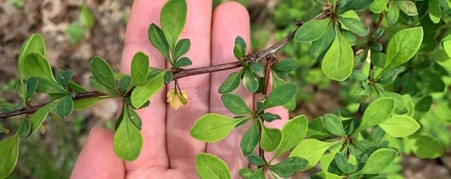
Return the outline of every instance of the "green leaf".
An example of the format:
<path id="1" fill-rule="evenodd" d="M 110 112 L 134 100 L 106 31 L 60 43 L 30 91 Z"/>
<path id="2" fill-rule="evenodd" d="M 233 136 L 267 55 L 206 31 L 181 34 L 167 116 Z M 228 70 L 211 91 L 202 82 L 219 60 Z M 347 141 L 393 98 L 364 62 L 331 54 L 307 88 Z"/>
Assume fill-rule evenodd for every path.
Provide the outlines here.
<path id="1" fill-rule="evenodd" d="M 264 113 L 259 116 L 264 120 L 268 122 L 271 122 L 278 119 L 282 119 L 281 118 L 279 115 L 270 113 L 268 112 Z"/>
<path id="2" fill-rule="evenodd" d="M 326 19 L 316 20 L 312 20 L 305 23 L 298 29 L 294 37 L 296 41 L 303 42 L 309 42 L 317 40 L 321 38 L 325 33 L 328 27 L 329 23 L 331 23 L 330 19 L 328 18 L 324 18 Z"/>
<path id="3" fill-rule="evenodd" d="M 239 115 L 248 114 L 252 113 L 252 110 L 250 109 L 249 108 L 243 99 L 239 96 L 232 94 L 225 94 L 221 96 L 221 98 L 226 108 L 233 113 Z"/>
<path id="4" fill-rule="evenodd" d="M 215 142 L 219 141 L 223 139 L 234 129 L 236 125 L 248 119 L 243 118 L 241 119 L 236 119 L 225 116 L 218 114 L 213 113 L 209 113 L 202 116 L 197 120 L 191 129 L 190 133 L 192 137 L 205 142 Z"/>
<path id="5" fill-rule="evenodd" d="M 14 136 L 5 139 L 0 142 L 0 156 L 2 156 L 2 158 L 0 161 L 0 178 L 5 178 L 9 176 L 12 172 L 17 162 L 18 155 L 19 151 L 19 136 L 17 132 Z"/>
<path id="6" fill-rule="evenodd" d="M 92 72 L 95 79 L 103 86 L 108 90 L 109 94 L 117 94 L 117 91 L 115 83 L 114 76 L 113 72 L 110 66 L 106 61 L 101 58 L 97 56 L 91 60 L 90 65 L 91 72 Z"/>
<path id="7" fill-rule="evenodd" d="M 21 127 L 20 127 L 18 132 L 20 137 L 25 138 L 29 136 L 31 132 L 31 121 L 30 123 L 29 119 L 25 119 L 22 124 Z"/>
<path id="8" fill-rule="evenodd" d="M 294 148 L 290 155 L 290 157 L 298 157 L 306 159 L 308 163 L 307 167 L 305 168 L 306 170 L 311 168 L 315 166 L 319 161 L 323 155 L 328 149 L 328 148 L 337 143 L 338 142 L 329 142 L 331 143 L 321 141 L 316 139 L 305 139 Z"/>
<path id="9" fill-rule="evenodd" d="M 313 42 L 311 47 L 311 51 L 310 52 L 312 56 L 315 60 L 320 59 L 324 56 L 330 47 L 334 40 L 336 36 L 336 31 L 335 31 L 333 23 L 329 23 L 329 24 L 327 27 L 326 33 L 320 39 Z"/>
<path id="10" fill-rule="evenodd" d="M 160 74 L 151 78 L 146 81 L 144 85 L 140 86 L 137 86 L 133 91 L 131 95 L 131 101 L 132 105 L 136 108 L 140 108 L 143 105 L 150 99 L 158 92 L 161 90 L 164 85 L 164 81 L 163 77 L 165 73 L 166 72 L 161 72 Z"/>
<path id="11" fill-rule="evenodd" d="M 186 57 L 184 57 L 176 61 L 175 66 L 181 68 L 179 67 L 184 67 L 192 65 L 192 61 L 188 58 Z"/>
<path id="12" fill-rule="evenodd" d="M 149 60 L 148 56 L 141 52 L 137 52 L 134 56 L 132 60 L 131 69 L 131 81 L 129 85 L 130 87 L 133 86 L 137 85 L 140 86 L 145 84 L 147 78 L 149 67 Z"/>
<path id="13" fill-rule="evenodd" d="M 171 61 L 171 59 L 169 55 L 169 46 L 165 36 L 162 30 L 157 26 L 153 23 L 149 26 L 148 33 L 148 37 L 151 43 L 170 63 Z"/>
<path id="14" fill-rule="evenodd" d="M 264 151 L 269 152 L 270 152 L 276 149 L 279 145 L 281 141 L 282 135 L 282 133 L 280 129 L 272 128 L 267 128 L 262 124 L 261 123 L 262 132 L 261 130 L 260 146 Z"/>
<path id="15" fill-rule="evenodd" d="M 290 59 L 286 59 L 288 60 L 284 60 L 280 61 L 271 67 L 273 68 L 273 69 L 284 72 L 289 72 L 294 70 L 298 68 L 299 67 L 299 63 L 297 61 Z"/>
<path id="16" fill-rule="evenodd" d="M 262 105 L 258 108 L 260 112 L 261 111 L 262 111 L 269 108 L 282 105 L 288 103 L 293 98 L 294 98 L 297 92 L 297 87 L 296 85 L 291 83 L 286 83 L 288 84 L 283 84 L 276 87 L 273 90 L 268 96 L 267 98 Z"/>
<path id="17" fill-rule="evenodd" d="M 441 14 L 442 14 L 440 5 L 438 1 L 439 0 L 430 0 L 429 3 L 429 16 L 432 21 L 436 24 L 440 22 L 441 18 Z"/>
<path id="18" fill-rule="evenodd" d="M 393 2 L 394 4 L 395 5 L 407 15 L 410 16 L 416 16 L 418 15 L 418 11 L 416 6 L 414 2 L 406 0 L 401 0 L 403 1 L 395 1 Z"/>
<path id="19" fill-rule="evenodd" d="M 364 26 L 360 20 L 361 19 L 350 18 L 346 18 L 340 17 L 339 19 L 342 24 L 342 25 L 346 26 L 347 29 L 352 32 L 360 36 L 367 36 L 369 32 L 367 28 Z"/>
<path id="20" fill-rule="evenodd" d="M 239 61 L 244 59 L 246 55 L 246 53 L 247 45 L 243 38 L 239 36 L 237 36 L 235 40 L 235 44 L 233 52 L 234 52 L 234 55 Z"/>
<path id="21" fill-rule="evenodd" d="M 386 17 L 390 25 L 392 25 L 396 24 L 396 23 L 399 19 L 399 10 L 396 6 L 392 5 L 390 6 L 389 7 L 388 12 L 385 14 L 387 14 Z"/>
<path id="22" fill-rule="evenodd" d="M 128 107 L 124 107 L 124 114 L 121 122 L 119 126 L 114 135 L 113 144 L 113 149 L 117 156 L 124 160 L 128 161 L 132 161 L 138 158 L 140 154 L 142 148 L 143 142 L 143 138 L 140 131 L 131 121 L 128 114 Z"/>
<path id="23" fill-rule="evenodd" d="M 252 124 L 243 136 L 240 143 L 240 147 L 244 155 L 246 156 L 254 152 L 255 148 L 256 147 L 258 143 L 260 138 L 257 125 L 259 124 L 257 122 L 253 122 Z"/>
<path id="24" fill-rule="evenodd" d="M 239 72 L 234 72 L 230 74 L 227 78 L 220 86 L 218 92 L 222 94 L 228 93 L 232 92 L 237 89 L 240 83 L 241 79 L 241 71 Z"/>
<path id="25" fill-rule="evenodd" d="M 58 84 L 59 84 L 64 87 L 67 87 L 69 84 L 73 76 L 73 71 L 71 70 L 60 70 L 58 69 L 55 73 L 55 78 Z"/>
<path id="26" fill-rule="evenodd" d="M 43 37 L 39 34 L 34 34 L 30 36 L 23 45 L 21 49 L 21 51 L 19 55 L 18 66 L 18 73 L 20 78 L 24 78 L 24 67 L 25 57 L 29 54 L 33 52 L 35 52 L 41 54 L 41 56 L 45 56 L 46 54 L 45 43 Z"/>
<path id="27" fill-rule="evenodd" d="M 359 171 L 359 173 L 364 174 L 378 174 L 381 172 L 393 162 L 397 156 L 397 152 L 395 150 L 386 148 L 382 148 L 377 150 L 370 155 L 365 163 L 364 167 Z"/>
<path id="28" fill-rule="evenodd" d="M 71 96 L 65 96 L 60 99 L 56 107 L 57 113 L 59 116 L 63 118 L 70 115 L 72 112 L 74 108 L 74 101 L 73 101 Z"/>
<path id="29" fill-rule="evenodd" d="M 142 121 L 140 117 L 135 110 L 130 107 L 127 108 L 129 108 L 128 111 L 129 118 L 130 120 L 135 126 L 137 128 L 140 130 L 142 126 Z"/>
<path id="30" fill-rule="evenodd" d="M 66 94 L 67 92 L 61 85 L 54 81 L 49 80 L 49 79 L 37 77 L 36 79 L 38 80 L 38 86 L 36 90 L 36 92 L 38 92 L 50 94 Z"/>
<path id="31" fill-rule="evenodd" d="M 340 33 L 336 33 L 335 39 L 331 46 L 325 55 L 322 62 L 321 68 L 324 74 L 329 78 L 333 80 L 339 81 L 343 81 L 347 79 L 352 73 L 354 61 L 354 55 L 353 51 L 351 47 Z"/>
<path id="32" fill-rule="evenodd" d="M 279 163 L 275 165 L 270 166 L 269 169 L 278 175 L 285 178 L 290 177 L 297 171 L 303 169 L 307 166 L 308 162 L 308 161 L 299 157 L 290 157 L 288 158 L 283 160 Z"/>
<path id="33" fill-rule="evenodd" d="M 423 40 L 423 27 L 414 27 L 416 28 L 403 29 L 396 33 L 391 39 L 389 43 L 387 48 L 387 52 L 385 66 L 384 70 L 390 69 L 405 63 L 415 56 L 419 49 Z"/>
<path id="34" fill-rule="evenodd" d="M 184 55 L 189 51 L 191 44 L 189 39 L 183 39 L 179 41 L 178 42 L 175 49 L 175 53 L 174 60 L 178 59 Z"/>
<path id="35" fill-rule="evenodd" d="M 182 32 L 186 22 L 187 12 L 187 4 L 185 0 L 168 0 L 162 8 L 160 17 L 160 21 L 162 29 L 163 32 L 166 38 L 170 48 L 174 51 L 177 42 L 179 37 Z"/>
<path id="36" fill-rule="evenodd" d="M 250 93 L 254 93 L 258 90 L 259 86 L 259 82 L 257 77 L 252 73 L 248 70 L 245 70 L 244 72 L 244 76 L 243 83 L 245 87 Z"/>
<path id="37" fill-rule="evenodd" d="M 91 11 L 88 6 L 84 4 L 84 5 L 81 6 L 79 20 L 80 18 L 81 23 L 88 29 L 90 29 L 94 26 L 95 22 L 94 16 L 93 15 Z"/>
<path id="38" fill-rule="evenodd" d="M 41 54 L 36 52 L 32 52 L 27 54 L 27 55 L 24 59 L 23 65 L 24 65 L 23 71 L 24 73 L 24 77 L 27 79 L 31 77 L 38 77 L 45 78 L 50 80 L 55 81 L 51 68 L 48 62 L 45 57 Z"/>
<path id="39" fill-rule="evenodd" d="M 164 74 L 163 79 L 165 84 L 166 84 L 170 83 L 173 79 L 173 72 L 171 70 L 167 70 Z"/>
<path id="40" fill-rule="evenodd" d="M 422 159 L 431 159 L 438 158 L 444 154 L 445 148 L 437 139 L 428 136 L 422 135 L 418 135 L 420 136 L 416 136 L 409 139 L 408 144 L 417 157 L 421 158 Z"/>
<path id="41" fill-rule="evenodd" d="M 32 96 L 37 89 L 38 85 L 38 79 L 33 77 L 26 80 L 26 95 L 25 97 L 26 101 L 29 101 Z"/>
<path id="42" fill-rule="evenodd" d="M 230 171 L 227 165 L 219 158 L 213 155 L 205 153 L 201 153 L 196 156 L 195 162 L 196 168 L 197 173 L 201 179 L 211 179 L 215 178 L 220 179 L 231 179 Z"/>
<path id="43" fill-rule="evenodd" d="M 304 138 L 307 133 L 308 127 L 308 120 L 306 116 L 302 115 L 300 115 L 288 121 L 284 126 L 282 130 L 282 138 L 280 143 L 277 149 L 276 156 L 278 156 L 291 149 L 300 143 Z"/>
<path id="44" fill-rule="evenodd" d="M 266 163 L 264 159 L 254 154 L 251 154 L 247 156 L 249 163 L 256 166 L 261 166 L 266 164 Z"/>
<path id="45" fill-rule="evenodd" d="M 338 13 L 345 12 L 349 10 L 358 10 L 366 8 L 375 0 L 341 0 L 338 6 Z"/>
<path id="46" fill-rule="evenodd" d="M 378 125 L 386 132 L 386 133 L 394 137 L 406 137 L 414 133 L 421 127 L 419 123 L 412 118 L 408 116 L 400 115 L 395 115 L 390 118 L 384 122 Z"/>
<path id="47" fill-rule="evenodd" d="M 103 97 L 93 97 L 91 98 L 80 99 L 75 101 L 74 102 L 74 110 L 80 111 L 83 110 L 87 109 L 93 106 L 104 99 Z"/>
<path id="48" fill-rule="evenodd" d="M 340 136 L 346 136 L 346 133 L 343 126 L 342 120 L 337 116 L 333 114 L 325 114 L 323 119 L 324 125 L 325 128 L 330 132 L 335 135 Z"/>
<path id="49" fill-rule="evenodd" d="M 391 115 L 393 112 L 395 108 L 395 103 L 393 99 L 384 97 L 385 98 L 380 98 L 371 103 L 366 109 L 362 117 L 361 123 L 357 129 L 354 133 L 356 133 L 369 127 L 377 125 L 382 123 L 388 119 Z"/>
<path id="50" fill-rule="evenodd" d="M 32 134 L 41 127 L 42 124 L 47 117 L 50 111 L 50 107 L 51 103 L 50 103 L 46 105 L 37 110 L 29 119 L 31 123 L 31 130 L 30 135 Z"/>
<path id="51" fill-rule="evenodd" d="M 387 7 L 387 5 L 390 0 L 374 0 L 372 4 L 370 5 L 369 9 L 373 12 L 379 14 L 385 11 Z"/>
<path id="52" fill-rule="evenodd" d="M 263 65 L 257 62 L 250 62 L 249 65 L 249 70 L 253 73 L 261 77 L 264 77 L 264 69 Z"/>

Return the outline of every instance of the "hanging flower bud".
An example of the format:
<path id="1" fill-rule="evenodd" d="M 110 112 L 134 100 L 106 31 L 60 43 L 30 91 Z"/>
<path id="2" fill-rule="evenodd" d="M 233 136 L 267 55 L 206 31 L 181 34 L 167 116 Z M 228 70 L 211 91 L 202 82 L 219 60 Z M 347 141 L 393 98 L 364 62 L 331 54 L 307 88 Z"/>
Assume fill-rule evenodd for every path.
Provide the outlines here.
<path id="1" fill-rule="evenodd" d="M 183 89 L 180 95 L 175 89 L 172 89 L 168 91 L 167 96 L 167 101 L 174 110 L 177 110 L 182 106 L 187 104 L 187 95 L 185 91 Z"/>

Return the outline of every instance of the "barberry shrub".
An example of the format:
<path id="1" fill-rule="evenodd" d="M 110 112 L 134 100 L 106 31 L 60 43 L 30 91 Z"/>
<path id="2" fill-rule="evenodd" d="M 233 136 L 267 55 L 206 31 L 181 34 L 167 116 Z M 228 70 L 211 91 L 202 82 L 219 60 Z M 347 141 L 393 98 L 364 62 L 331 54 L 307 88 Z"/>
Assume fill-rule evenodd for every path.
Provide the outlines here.
<path id="1" fill-rule="evenodd" d="M 44 40 L 39 34 L 32 35 L 24 44 L 18 59 L 18 75 L 17 94 L 20 98 L 20 104 L 11 104 L 5 101 L 0 101 L 0 120 L 23 114 L 21 127 L 0 142 L 0 178 L 5 178 L 12 172 L 18 158 L 19 142 L 43 128 L 44 121 L 50 114 L 55 118 L 65 118 L 74 112 L 87 109 L 104 99 L 117 98 L 122 101 L 121 111 L 115 124 L 114 150 L 118 157 L 126 161 L 135 160 L 140 154 L 143 142 L 140 130 L 142 121 L 135 110 L 149 106 L 149 100 L 169 82 L 180 80 L 187 76 L 234 68 L 240 69 L 230 74 L 218 89 L 225 108 L 235 116 L 210 113 L 201 116 L 191 128 L 190 135 L 196 139 L 210 143 L 221 141 L 238 126 L 247 126 L 240 145 L 242 153 L 249 160 L 250 166 L 241 169 L 238 174 L 243 178 L 287 178 L 299 171 L 315 171 L 314 178 L 398 178 L 398 163 L 403 156 L 411 154 L 423 159 L 429 159 L 441 157 L 449 144 L 447 124 L 450 120 L 451 95 L 448 90 L 451 83 L 451 38 L 448 26 L 451 19 L 446 17 L 451 13 L 448 0 L 340 0 L 314 0 L 324 7 L 313 19 L 297 22 L 297 27 L 280 42 L 258 53 L 246 54 L 248 46 L 241 37 L 236 37 L 233 52 L 237 62 L 209 67 L 189 68 L 192 62 L 186 55 L 191 45 L 190 39 L 179 39 L 186 22 L 187 8 L 186 0 L 169 0 L 161 10 L 161 27 L 150 23 L 148 34 L 151 44 L 164 56 L 171 66 L 167 69 L 149 68 L 150 59 L 143 52 L 137 52 L 133 58 L 130 75 L 113 72 L 109 64 L 100 57 L 93 57 L 89 64 L 93 75 L 89 79 L 92 92 L 72 81 L 72 70 L 53 70 L 47 61 Z M 309 120 L 304 114 L 288 119 L 282 129 L 267 127 L 268 123 L 282 119 L 278 114 L 271 113 L 266 110 L 280 105 L 291 111 L 296 108 L 296 94 L 300 92 L 297 76 L 291 74 L 304 65 L 293 58 L 278 60 L 276 54 L 285 45 L 295 47 L 306 44 L 310 47 L 310 55 L 318 64 L 324 76 L 347 89 L 346 106 Z M 228 167 L 220 158 L 208 153 L 197 154 L 195 164 L 199 178 L 232 178 Z M 187 95 L 176 82 L 175 87 L 168 92 L 167 100 L 174 109 L 182 108 L 187 102 Z M 259 95 L 255 109 L 246 105 L 242 97 L 233 93 L 242 84 L 249 93 Z M 31 100 L 35 94 L 45 94 L 49 102 L 32 106 Z M 361 23 L 361 15 L 370 16 L 371 23 Z M 273 152 L 273 158 L 265 158 L 264 153 Z M 6 131 L 0 124 L 0 133 Z"/>

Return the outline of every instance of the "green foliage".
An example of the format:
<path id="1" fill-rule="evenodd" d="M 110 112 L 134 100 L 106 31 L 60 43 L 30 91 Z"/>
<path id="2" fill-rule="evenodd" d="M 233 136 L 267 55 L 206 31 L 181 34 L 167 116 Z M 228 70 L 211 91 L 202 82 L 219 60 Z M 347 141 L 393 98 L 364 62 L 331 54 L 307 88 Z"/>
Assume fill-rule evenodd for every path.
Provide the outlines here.
<path id="1" fill-rule="evenodd" d="M 146 80 L 144 84 L 136 87 L 133 91 L 131 95 L 131 101 L 132 105 L 136 108 L 140 108 L 141 107 L 153 96 L 163 88 L 164 82 L 164 72 L 162 72 L 157 75 Z"/>
<path id="2" fill-rule="evenodd" d="M 128 161 L 132 161 L 139 157 L 143 143 L 143 138 L 139 130 L 133 122 L 129 112 L 130 109 L 125 105 L 123 109 L 123 114 L 121 115 L 122 119 L 118 120 L 118 123 L 120 120 L 120 124 L 116 131 L 114 135 L 113 144 L 113 148 L 115 153 L 122 159 Z"/>
<path id="3" fill-rule="evenodd" d="M 377 174 L 381 172 L 394 161 L 397 156 L 397 152 L 395 150 L 391 149 L 378 149 L 369 156 L 364 166 L 359 172 L 359 173 L 366 174 Z"/>
<path id="4" fill-rule="evenodd" d="M 19 144 L 19 134 L 17 133 L 11 137 L 3 140 L 0 143 L 0 155 L 2 156 L 2 160 L 0 160 L 0 178 L 5 178 L 10 175 L 10 174 L 13 170 L 16 164 L 18 156 Z"/>
<path id="5" fill-rule="evenodd" d="M 229 168 L 227 166 L 224 161 L 213 155 L 205 153 L 201 153 L 196 156 L 195 163 L 198 175 L 202 179 L 218 178 L 223 179 L 230 179 L 231 177 Z"/>
<path id="6" fill-rule="evenodd" d="M 170 48 L 173 52 L 174 51 L 176 47 L 177 41 L 185 25 L 187 13 L 187 5 L 185 0 L 169 0 L 163 7 L 161 11 L 161 14 L 160 21 L 164 35 L 165 36 Z"/>
<path id="7" fill-rule="evenodd" d="M 313 167 L 319 162 L 321 158 L 324 154 L 330 147 L 339 142 L 325 142 L 315 139 L 305 139 L 296 146 L 293 150 L 290 155 L 290 157 L 298 157 L 303 158 L 308 161 L 308 166 L 304 169 L 309 169 Z"/>
<path id="8" fill-rule="evenodd" d="M 325 75 L 331 79 L 338 81 L 343 81 L 347 79 L 351 74 L 353 69 L 354 59 L 353 55 L 353 51 L 351 47 L 345 39 L 341 33 L 336 33 L 335 39 L 327 52 L 324 57 L 322 64 L 322 70 Z"/>
<path id="9" fill-rule="evenodd" d="M 215 142 L 219 141 L 223 139 L 234 129 L 236 125 L 245 121 L 249 119 L 247 118 L 236 119 L 225 116 L 218 114 L 211 113 L 202 116 L 198 119 L 191 129 L 190 133 L 192 137 L 202 141 L 209 142 Z"/>
<path id="10" fill-rule="evenodd" d="M 252 113 L 251 109 L 249 109 L 249 108 L 243 99 L 239 96 L 232 94 L 225 94 L 221 96 L 221 98 L 226 108 L 233 113 L 237 115 L 249 114 Z"/>

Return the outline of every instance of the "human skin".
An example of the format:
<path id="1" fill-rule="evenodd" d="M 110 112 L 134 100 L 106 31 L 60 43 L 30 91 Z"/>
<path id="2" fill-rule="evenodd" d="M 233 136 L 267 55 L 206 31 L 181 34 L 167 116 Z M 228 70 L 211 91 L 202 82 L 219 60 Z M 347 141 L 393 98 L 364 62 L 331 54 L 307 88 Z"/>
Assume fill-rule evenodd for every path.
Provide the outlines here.
<path id="1" fill-rule="evenodd" d="M 238 170 L 248 165 L 247 159 L 242 153 L 240 147 L 240 141 L 248 125 L 237 128 L 223 141 L 215 143 L 207 143 L 199 141 L 191 137 L 189 132 L 191 127 L 198 118 L 206 113 L 213 112 L 233 116 L 223 105 L 218 92 L 219 85 L 226 79 L 226 76 L 237 69 L 188 77 L 179 80 L 179 85 L 188 94 L 188 104 L 175 111 L 166 103 L 166 92 L 174 86 L 170 84 L 152 98 L 148 107 L 137 111 L 142 119 L 143 148 L 138 159 L 131 162 L 124 162 L 116 156 L 113 150 L 113 132 L 103 128 L 94 128 L 90 133 L 78 158 L 71 175 L 71 179 L 128 178 L 136 179 L 145 178 L 167 178 L 186 179 L 198 178 L 195 169 L 195 157 L 198 153 L 207 152 L 215 155 L 224 160 L 231 170 L 232 178 L 238 178 Z M 212 0 L 187 0 L 188 6 L 187 22 L 181 38 L 189 38 L 191 42 L 191 49 L 187 55 L 193 62 L 192 68 L 236 61 L 233 55 L 234 40 L 238 36 L 243 37 L 250 47 L 250 37 L 249 16 L 247 11 L 241 4 L 234 2 L 228 2 L 220 5 L 212 12 Z M 130 14 L 126 32 L 125 43 L 120 70 L 124 73 L 130 73 L 131 59 L 136 52 L 141 51 L 149 56 L 151 66 L 159 68 L 166 68 L 170 67 L 160 53 L 150 44 L 147 34 L 148 25 L 152 23 L 159 25 L 160 11 L 166 0 L 135 0 Z M 274 108 L 267 111 L 279 114 L 283 120 L 274 121 L 266 126 L 281 128 L 288 118 L 288 112 L 281 108 Z M 249 107 L 253 107 L 257 99 L 241 87 L 234 93 L 243 97 Z M 266 154 L 267 159 L 272 154 Z"/>

